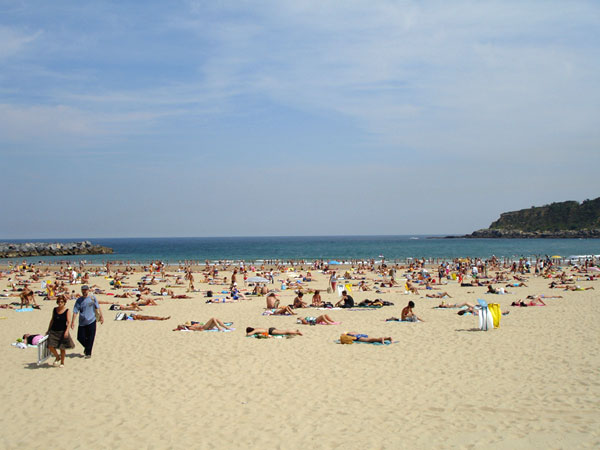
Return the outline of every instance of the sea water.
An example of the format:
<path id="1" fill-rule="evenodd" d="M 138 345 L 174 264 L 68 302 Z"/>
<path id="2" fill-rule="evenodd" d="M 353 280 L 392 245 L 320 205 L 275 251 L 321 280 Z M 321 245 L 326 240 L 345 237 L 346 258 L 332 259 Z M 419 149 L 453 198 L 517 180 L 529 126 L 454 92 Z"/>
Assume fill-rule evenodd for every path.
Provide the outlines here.
<path id="1" fill-rule="evenodd" d="M 404 235 L 400 236 L 371 236 L 227 237 L 157 238 L 89 238 L 92 243 L 113 248 L 115 253 L 108 255 L 77 255 L 71 256 L 16 258 L 13 262 L 25 259 L 30 262 L 67 260 L 76 261 L 84 260 L 94 263 L 110 260 L 115 261 L 128 261 L 132 263 L 144 263 L 155 260 L 171 263 L 186 261 L 220 261 L 303 260 L 312 261 L 317 259 L 345 261 L 374 259 L 378 261 L 384 258 L 388 261 L 405 261 L 409 258 L 448 259 L 463 257 L 473 257 L 488 258 L 494 255 L 500 258 L 517 259 L 521 257 L 591 255 L 600 255 L 600 239 L 441 239 L 435 236 Z M 77 239 L 10 240 L 10 242 L 71 242 L 85 240 Z M 9 263 L 5 258 L 0 264 Z"/>

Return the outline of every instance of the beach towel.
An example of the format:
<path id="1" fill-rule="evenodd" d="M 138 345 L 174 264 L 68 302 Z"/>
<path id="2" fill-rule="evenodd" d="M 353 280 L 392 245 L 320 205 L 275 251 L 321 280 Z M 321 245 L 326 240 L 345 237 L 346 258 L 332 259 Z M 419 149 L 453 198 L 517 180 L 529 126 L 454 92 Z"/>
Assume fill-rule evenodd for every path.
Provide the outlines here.
<path id="1" fill-rule="evenodd" d="M 382 308 L 380 307 L 375 307 L 365 306 L 367 307 L 363 307 L 345 308 L 341 308 L 349 311 L 374 311 Z"/>
<path id="2" fill-rule="evenodd" d="M 31 307 L 27 307 L 25 308 L 16 309 L 13 311 L 19 312 L 23 312 L 32 311 L 35 309 Z"/>
<path id="3" fill-rule="evenodd" d="M 488 304 L 488 306 L 489 310 L 492 315 L 493 323 L 494 328 L 499 328 L 500 324 L 500 320 L 502 315 L 500 305 L 497 303 L 490 303 L 492 304 Z"/>
<path id="4" fill-rule="evenodd" d="M 222 330 L 217 329 L 219 328 L 215 328 L 207 330 L 203 330 L 201 331 L 208 332 L 230 332 L 235 330 L 235 328 L 228 329 Z M 199 330 L 181 329 L 176 331 L 185 332 L 195 332 Z"/>

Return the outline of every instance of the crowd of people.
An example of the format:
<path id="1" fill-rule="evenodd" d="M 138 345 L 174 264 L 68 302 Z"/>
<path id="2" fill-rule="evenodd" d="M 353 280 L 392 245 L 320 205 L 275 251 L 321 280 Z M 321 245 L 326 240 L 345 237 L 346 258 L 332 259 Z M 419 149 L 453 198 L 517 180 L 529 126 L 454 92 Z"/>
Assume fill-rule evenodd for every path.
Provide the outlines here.
<path id="1" fill-rule="evenodd" d="M 41 308 L 37 298 L 56 302 L 45 334 L 24 334 L 23 340 L 34 346 L 41 336 L 48 335 L 48 348 L 54 358 L 53 365 L 64 367 L 66 351 L 75 347 L 71 334 L 77 325 L 76 339 L 83 348 L 83 356 L 88 359 L 92 357 L 98 322 L 105 323 L 101 305 L 108 305 L 109 310 L 135 312 L 121 317 L 133 320 L 169 320 L 170 317 L 142 314 L 144 308 L 158 306 L 162 299 L 191 299 L 203 294 L 207 303 L 230 303 L 264 297 L 266 303 L 263 315 L 297 316 L 296 323 L 302 325 L 336 325 L 340 323 L 328 314 L 300 314 L 300 310 L 311 309 L 356 311 L 359 307 L 379 307 L 391 303 L 378 299 L 374 301 L 366 299 L 357 304 L 349 291 L 353 287 L 358 293 L 371 292 L 382 294 L 392 292 L 416 295 L 426 299 L 443 299 L 436 309 L 459 309 L 458 315 L 478 314 L 477 306 L 468 302 L 446 303 L 453 296 L 439 287 L 450 283 L 469 288 L 485 288 L 482 294 L 510 295 L 523 288 L 527 288 L 530 277 L 541 277 L 549 280 L 548 288 L 569 291 L 591 290 L 593 286 L 580 287 L 579 280 L 596 281 L 599 271 L 594 260 L 562 269 L 547 258 L 531 262 L 525 259 L 509 262 L 492 258 L 485 260 L 464 258 L 449 262 L 440 262 L 434 270 L 425 260 L 414 260 L 405 265 L 368 262 L 355 262 L 343 274 L 323 261 L 287 264 L 278 261 L 270 267 L 241 264 L 237 267 L 206 263 L 204 269 L 194 271 L 191 265 L 180 266 L 174 274 L 160 261 L 141 267 L 129 265 L 118 267 L 110 263 L 101 268 L 65 266 L 53 271 L 24 263 L 0 274 L 0 278 L 8 278 L 3 297 L 19 297 L 18 304 L 0 305 L 6 309 Z M 186 322 L 175 327 L 173 331 L 232 331 L 231 323 L 213 317 L 205 322 Z M 254 337 L 303 336 L 300 330 L 246 327 L 246 335 Z M 359 342 L 378 343 L 392 342 L 392 337 L 373 337 L 355 332 L 344 332 L 339 341 L 343 343 Z M 547 306 L 546 299 L 563 297 L 559 295 L 535 294 L 511 302 L 514 307 Z M 387 321 L 425 322 L 415 311 L 416 303 L 411 299 L 401 310 L 400 318 L 392 317 Z M 99 276 L 110 277 L 110 293 L 90 281 Z M 195 274 L 200 276 L 209 289 L 197 290 Z M 289 305 L 281 304 L 291 291 L 295 295 Z M 314 288 L 318 279 L 327 281 L 327 287 Z M 326 291 L 328 295 L 340 293 L 335 302 L 321 294 Z M 35 283 L 40 283 L 40 290 L 35 292 L 30 288 Z M 185 294 L 175 293 L 178 288 L 188 288 Z M 142 275 L 138 282 L 132 281 L 141 271 Z M 67 305 L 70 300 L 75 300 L 71 310 Z M 124 303 L 117 302 L 116 298 L 128 300 Z M 315 277 L 313 271 L 317 271 L 322 275 Z M 75 292 L 78 284 L 80 293 Z"/>

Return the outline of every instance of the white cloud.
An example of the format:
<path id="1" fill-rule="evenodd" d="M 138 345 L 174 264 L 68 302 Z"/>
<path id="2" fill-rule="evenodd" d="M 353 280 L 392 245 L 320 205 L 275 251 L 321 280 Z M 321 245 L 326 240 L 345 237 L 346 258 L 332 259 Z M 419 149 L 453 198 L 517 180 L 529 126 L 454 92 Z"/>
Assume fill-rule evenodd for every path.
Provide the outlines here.
<path id="1" fill-rule="evenodd" d="M 276 102 L 305 110 L 335 112 L 355 120 L 356 124 L 376 137 L 380 144 L 409 148 L 440 149 L 455 141 L 454 152 L 467 156 L 481 154 L 481 142 L 468 142 L 484 138 L 485 146 L 522 156 L 523 149 L 539 146 L 544 153 L 555 139 L 547 133 L 548 125 L 597 137 L 592 119 L 600 113 L 600 98 L 596 81 L 600 71 L 599 48 L 582 41 L 579 28 L 591 29 L 598 24 L 598 8 L 588 3 L 457 2 L 447 3 L 383 2 L 268 2 L 237 12 L 234 18 L 207 24 L 205 18 L 185 18 L 185 27 L 214 39 L 219 56 L 204 63 L 204 69 L 208 77 L 234 83 L 238 88 L 270 98 Z M 195 3 L 200 16 L 204 11 Z M 566 115 L 564 105 L 571 105 Z"/>
<path id="2" fill-rule="evenodd" d="M 34 33 L 26 33 L 13 28 L 0 25 L 0 60 L 4 59 L 17 54 L 26 48 L 27 45 L 37 39 L 42 34 L 41 30 Z"/>

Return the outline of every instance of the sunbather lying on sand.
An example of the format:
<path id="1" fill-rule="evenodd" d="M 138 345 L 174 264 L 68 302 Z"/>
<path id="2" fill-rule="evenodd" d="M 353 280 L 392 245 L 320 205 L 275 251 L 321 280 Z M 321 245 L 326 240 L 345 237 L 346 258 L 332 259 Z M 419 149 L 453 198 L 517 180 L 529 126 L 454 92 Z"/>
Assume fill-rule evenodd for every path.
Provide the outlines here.
<path id="1" fill-rule="evenodd" d="M 142 311 L 142 310 L 137 304 L 133 303 L 128 305 L 113 304 L 112 303 L 108 310 L 127 311 Z"/>
<path id="2" fill-rule="evenodd" d="M 132 314 L 128 317 L 130 317 L 134 320 L 140 320 L 144 321 L 149 320 L 156 320 L 160 321 L 169 320 L 171 316 L 166 317 L 152 316 L 142 315 L 136 314 Z"/>
<path id="3" fill-rule="evenodd" d="M 137 294 L 136 297 L 136 301 L 135 303 L 140 306 L 157 306 L 158 304 L 152 299 L 146 299 L 142 298 L 141 294 Z"/>
<path id="4" fill-rule="evenodd" d="M 246 330 L 246 335 L 248 336 L 261 335 L 280 336 L 303 335 L 299 330 L 279 330 L 274 327 L 269 328 L 268 330 L 259 328 L 247 327 Z"/>
<path id="5" fill-rule="evenodd" d="M 443 298 L 447 297 L 452 298 L 447 292 L 439 292 L 441 293 L 430 294 L 426 294 L 426 297 L 429 298 Z"/>
<path id="6" fill-rule="evenodd" d="M 299 318 L 298 317 L 297 322 L 305 325 L 317 325 L 315 324 L 332 325 L 337 324 L 331 317 L 326 314 L 315 317 L 311 317 Z"/>
<path id="7" fill-rule="evenodd" d="M 540 294 L 542 295 L 529 295 L 528 294 L 527 299 L 548 299 L 563 298 L 563 296 L 555 296 Z"/>
<path id="8" fill-rule="evenodd" d="M 185 330 L 194 331 L 203 331 L 210 330 L 215 328 L 221 331 L 225 330 L 229 330 L 232 328 L 227 327 L 224 322 L 219 319 L 214 318 L 210 318 L 205 324 L 198 323 L 190 324 L 191 325 L 184 324 L 178 325 L 173 331 Z"/>
<path id="9" fill-rule="evenodd" d="M 351 337 L 353 341 L 372 343 L 377 342 L 383 343 L 386 341 L 392 342 L 392 338 L 391 337 L 369 338 L 369 336 L 365 334 L 361 334 L 356 332 L 347 332 L 343 334 Z"/>
<path id="10" fill-rule="evenodd" d="M 458 304 L 450 304 L 443 302 L 441 302 L 438 306 L 437 308 L 449 308 L 447 309 L 456 308 L 465 307 L 472 308 L 476 306 L 468 302 L 466 302 Z"/>
<path id="11" fill-rule="evenodd" d="M 511 293 L 505 290 L 505 289 L 501 287 L 496 289 L 491 284 L 490 286 L 489 284 L 487 293 L 492 294 L 509 294 Z"/>
<path id="12" fill-rule="evenodd" d="M 578 285 L 576 286 L 565 286 L 565 290 L 572 291 L 581 291 L 590 290 L 594 290 L 594 287 L 590 286 L 590 287 L 583 288 Z"/>
<path id="13" fill-rule="evenodd" d="M 519 300 L 511 303 L 511 306 L 523 307 L 534 306 L 547 306 L 541 298 L 537 298 L 532 300 L 528 302 L 524 302 L 523 300 Z"/>
<path id="14" fill-rule="evenodd" d="M 206 303 L 236 303 L 239 301 L 237 300 L 236 300 L 228 298 L 210 298 L 206 300 Z"/>
<path id="15" fill-rule="evenodd" d="M 172 299 L 189 299 L 193 298 L 189 296 L 184 294 L 175 295 L 173 291 L 171 290 L 167 290 L 168 293 Z"/>

